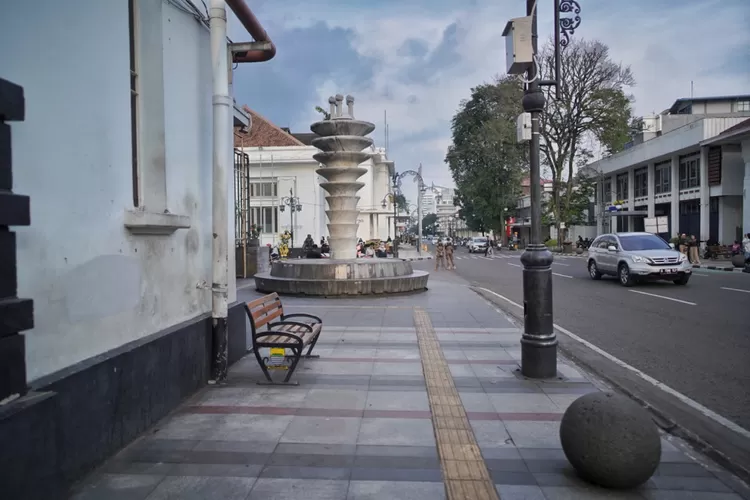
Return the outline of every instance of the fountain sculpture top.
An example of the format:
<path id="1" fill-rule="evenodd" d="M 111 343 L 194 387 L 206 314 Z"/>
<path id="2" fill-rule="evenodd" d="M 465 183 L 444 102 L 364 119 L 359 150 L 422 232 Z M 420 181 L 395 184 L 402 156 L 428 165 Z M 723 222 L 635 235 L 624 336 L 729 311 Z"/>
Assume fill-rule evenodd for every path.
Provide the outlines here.
<path id="1" fill-rule="evenodd" d="M 311 124 L 311 130 L 319 136 L 324 137 L 335 135 L 359 136 L 362 137 L 370 133 L 375 129 L 375 125 L 369 122 L 354 119 L 354 104 L 355 100 L 353 96 L 347 94 L 346 98 L 340 94 L 328 98 L 329 108 L 329 117 L 325 120 Z M 348 109 L 344 110 L 343 104 L 345 100 Z"/>

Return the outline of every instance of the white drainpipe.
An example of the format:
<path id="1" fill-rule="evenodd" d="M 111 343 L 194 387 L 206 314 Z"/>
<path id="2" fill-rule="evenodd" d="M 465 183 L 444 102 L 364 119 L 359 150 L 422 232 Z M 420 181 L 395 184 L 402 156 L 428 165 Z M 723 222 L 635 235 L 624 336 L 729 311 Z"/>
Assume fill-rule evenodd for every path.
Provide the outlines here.
<path id="1" fill-rule="evenodd" d="M 227 327 L 228 303 L 228 174 L 231 161 L 231 152 L 227 138 L 231 136 L 231 121 L 233 104 L 229 91 L 228 54 L 227 49 L 227 17 L 225 0 L 210 0 L 209 16 L 213 81 L 213 95 L 212 99 L 213 121 L 212 210 L 212 333 L 213 355 L 211 373 L 211 383 L 224 382 L 227 376 L 228 358 L 228 332 Z"/>

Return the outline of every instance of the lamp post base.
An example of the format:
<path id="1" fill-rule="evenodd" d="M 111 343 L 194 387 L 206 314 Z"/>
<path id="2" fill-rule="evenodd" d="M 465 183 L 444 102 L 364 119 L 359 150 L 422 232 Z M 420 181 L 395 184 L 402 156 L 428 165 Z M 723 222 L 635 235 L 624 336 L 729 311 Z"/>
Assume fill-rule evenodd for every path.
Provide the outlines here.
<path id="1" fill-rule="evenodd" d="M 552 273 L 551 267 L 553 260 L 553 255 L 544 244 L 530 244 L 520 258 L 523 265 L 524 331 L 521 341 L 522 351 L 521 373 L 526 377 L 540 379 L 557 377 L 557 340 L 553 324 Z"/>

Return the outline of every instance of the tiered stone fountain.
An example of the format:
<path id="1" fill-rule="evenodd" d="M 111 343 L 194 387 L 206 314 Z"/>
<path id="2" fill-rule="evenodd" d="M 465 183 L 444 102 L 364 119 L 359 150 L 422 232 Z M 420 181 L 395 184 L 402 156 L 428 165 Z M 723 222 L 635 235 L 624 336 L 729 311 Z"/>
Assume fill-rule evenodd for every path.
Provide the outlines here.
<path id="1" fill-rule="evenodd" d="M 311 130 L 319 136 L 312 141 L 313 145 L 322 151 L 313 157 L 324 166 L 316 171 L 325 181 L 320 184 L 327 193 L 329 242 L 331 249 L 331 259 L 297 259 L 273 263 L 270 272 L 255 274 L 256 289 L 263 292 L 324 296 L 359 295 L 421 291 L 425 289 L 429 276 L 427 272 L 414 270 L 410 262 L 399 259 L 369 258 L 356 258 L 357 233 L 359 212 L 357 206 L 359 199 L 357 193 L 365 184 L 357 180 L 368 171 L 359 165 L 370 158 L 371 154 L 363 151 L 373 145 L 373 140 L 367 137 L 376 127 L 372 123 L 354 119 L 354 100 L 350 95 L 346 97 L 347 111 L 343 110 L 344 96 L 329 97 L 330 118 L 311 124 Z"/>

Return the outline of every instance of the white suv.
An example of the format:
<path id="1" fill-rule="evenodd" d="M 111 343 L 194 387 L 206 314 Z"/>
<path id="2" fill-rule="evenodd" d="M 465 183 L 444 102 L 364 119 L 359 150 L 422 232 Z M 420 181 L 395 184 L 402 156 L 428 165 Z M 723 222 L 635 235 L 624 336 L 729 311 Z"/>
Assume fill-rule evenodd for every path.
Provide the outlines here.
<path id="1" fill-rule="evenodd" d="M 591 279 L 598 280 L 604 275 L 617 276 L 623 286 L 633 286 L 637 281 L 655 280 L 667 280 L 679 285 L 687 285 L 692 274 L 692 266 L 688 261 L 687 256 L 677 251 L 662 238 L 650 233 L 635 232 L 631 233 L 618 233 L 601 235 L 594 240 L 589 249 L 588 269 Z"/>

